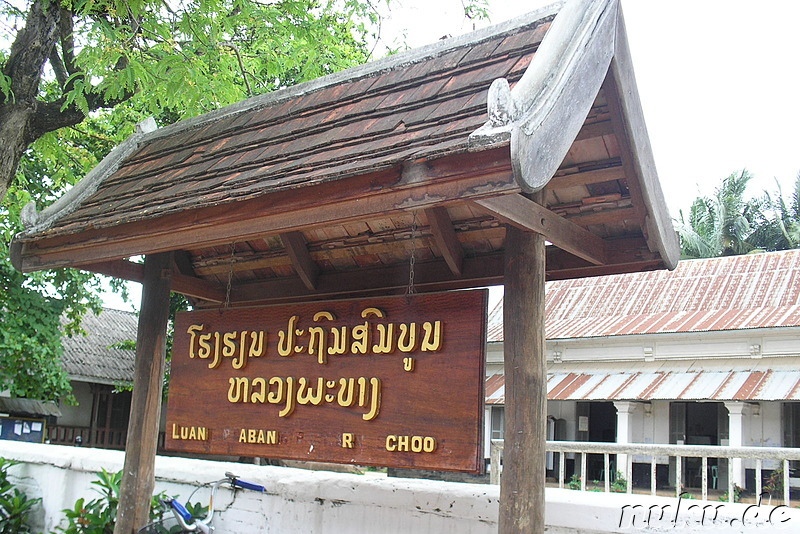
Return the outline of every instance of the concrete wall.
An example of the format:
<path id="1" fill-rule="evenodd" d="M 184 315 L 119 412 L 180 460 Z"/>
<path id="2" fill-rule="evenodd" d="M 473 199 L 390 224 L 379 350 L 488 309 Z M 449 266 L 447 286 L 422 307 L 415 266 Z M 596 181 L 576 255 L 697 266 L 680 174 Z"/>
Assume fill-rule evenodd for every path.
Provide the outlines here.
<path id="1" fill-rule="evenodd" d="M 497 531 L 499 486 L 390 478 L 218 462 L 180 458 L 158 457 L 156 489 L 185 501 L 198 485 L 221 478 L 225 471 L 233 471 L 243 478 L 267 486 L 266 495 L 242 491 L 234 496 L 229 490 L 221 490 L 215 505 L 221 512 L 213 522 L 219 532 L 242 532 L 328 534 L 426 534 L 490 534 Z M 63 516 L 62 509 L 72 507 L 79 497 L 96 498 L 91 482 L 100 468 L 115 471 L 122 467 L 123 454 L 113 451 L 0 441 L 0 456 L 23 462 L 11 469 L 13 480 L 31 497 L 43 497 L 43 505 L 36 510 L 35 531 L 51 532 Z M 548 488 L 546 515 L 549 534 L 616 532 L 628 532 L 666 528 L 677 533 L 697 531 L 700 508 L 691 510 L 684 500 L 679 522 L 666 524 L 646 515 L 653 506 L 664 511 L 664 518 L 673 519 L 678 509 L 676 499 L 636 495 L 604 494 Z M 758 510 L 749 509 L 744 505 L 726 505 L 717 515 L 729 523 L 717 525 L 722 532 L 763 532 L 772 511 L 773 526 L 800 529 L 800 511 L 763 507 Z M 735 522 L 743 515 L 753 520 L 753 527 L 743 528 Z M 202 488 L 192 500 L 206 501 L 209 492 Z"/>

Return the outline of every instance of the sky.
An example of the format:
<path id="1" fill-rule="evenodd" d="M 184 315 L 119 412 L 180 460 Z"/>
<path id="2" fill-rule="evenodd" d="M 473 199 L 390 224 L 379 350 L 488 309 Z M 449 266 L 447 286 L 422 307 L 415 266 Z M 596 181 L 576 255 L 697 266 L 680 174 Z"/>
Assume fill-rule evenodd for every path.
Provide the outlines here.
<path id="1" fill-rule="evenodd" d="M 686 210 L 697 195 L 710 195 L 724 177 L 745 168 L 755 175 L 748 192 L 751 196 L 776 191 L 776 178 L 787 196 L 800 169 L 800 41 L 800 1 L 781 0 L 621 0 L 638 87 L 659 177 L 670 214 L 677 218 L 679 209 Z M 431 43 L 446 35 L 458 35 L 473 30 L 473 23 L 463 18 L 461 0 L 391 0 L 391 8 L 382 24 L 382 34 L 388 43 L 406 41 L 412 48 Z M 551 0 L 490 0 L 491 24 L 498 23 L 550 4 Z M 109 299 L 106 304 L 130 310 L 130 305 Z M 138 287 L 132 287 L 132 299 L 138 308 Z M 490 24 L 479 21 L 478 28 Z"/>
<path id="2" fill-rule="evenodd" d="M 800 2 L 783 0 L 621 0 L 638 87 L 659 176 L 671 214 L 677 217 L 679 209 L 686 209 L 699 194 L 709 195 L 725 176 L 745 168 L 756 176 L 748 192 L 755 196 L 763 190 L 776 191 L 775 178 L 779 179 L 787 195 L 800 169 L 800 82 Z M 461 0 L 391 0 L 391 11 L 384 25 L 384 33 L 403 35 L 414 48 L 435 41 L 444 35 L 456 35 L 472 30 L 472 24 L 460 17 Z M 490 0 L 491 23 L 497 23 L 551 4 L 553 0 Z"/>

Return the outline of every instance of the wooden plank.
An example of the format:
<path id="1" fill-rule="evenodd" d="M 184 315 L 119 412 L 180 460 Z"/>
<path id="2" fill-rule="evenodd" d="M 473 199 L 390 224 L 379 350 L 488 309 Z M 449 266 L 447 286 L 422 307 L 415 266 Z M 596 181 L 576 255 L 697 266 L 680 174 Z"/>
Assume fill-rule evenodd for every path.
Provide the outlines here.
<path id="1" fill-rule="evenodd" d="M 520 191 L 512 176 L 508 147 L 438 160 L 426 165 L 426 176 L 404 176 L 399 169 L 306 187 L 302 196 L 295 190 L 281 191 L 251 200 L 168 215 L 152 221 L 133 222 L 109 228 L 87 230 L 77 234 L 37 239 L 33 242 L 19 242 L 13 248 L 12 261 L 19 270 L 28 271 L 54 267 L 76 266 L 138 255 L 183 249 L 203 248 L 238 241 L 246 241 L 282 233 L 333 224 L 344 224 L 414 209 L 425 208 L 462 199 L 481 198 L 498 193 Z"/>
<path id="2" fill-rule="evenodd" d="M 483 467 L 483 431 L 487 290 L 478 290 L 363 299 L 341 299 L 271 306 L 185 312 L 176 316 L 167 419 L 166 450 L 232 456 L 245 456 L 480 473 Z M 219 345 L 210 347 L 201 339 L 225 333 L 225 344 L 235 347 L 232 354 Z M 366 327 L 369 340 L 363 348 L 355 331 Z M 276 386 L 287 395 L 279 401 L 274 396 Z"/>
<path id="3" fill-rule="evenodd" d="M 632 207 L 626 207 L 624 208 L 616 208 L 603 210 L 586 212 L 573 215 L 567 215 L 565 219 L 582 227 L 594 225 L 602 225 L 616 223 L 627 220 L 641 222 L 638 211 Z"/>
<path id="4" fill-rule="evenodd" d="M 588 124 L 584 124 L 576 137 L 575 141 L 580 141 L 608 135 L 612 135 L 614 131 L 609 120 L 605 120 Z"/>
<path id="5" fill-rule="evenodd" d="M 499 219 L 511 225 L 523 230 L 539 233 L 556 246 L 592 263 L 600 265 L 608 263 L 605 242 L 599 237 L 550 211 L 538 204 L 518 194 L 513 194 L 473 201 L 478 205 L 491 213 Z"/>
<path id="6" fill-rule="evenodd" d="M 503 315 L 504 342 L 505 398 L 504 467 L 500 491 L 499 534 L 544 533 L 546 450 L 547 382 L 545 348 L 545 238 L 541 234 L 525 231 L 512 226 L 508 228 L 505 251 L 505 295 Z"/>
<path id="7" fill-rule="evenodd" d="M 218 285 L 201 278 L 173 273 L 171 286 L 173 291 L 191 297 L 214 302 L 223 302 L 225 298 L 225 291 Z M 83 270 L 131 281 L 144 282 L 144 265 L 124 260 L 116 260 L 96 263 L 82 266 Z"/>
<path id="8" fill-rule="evenodd" d="M 453 225 L 446 208 L 442 206 L 426 209 L 425 213 L 437 244 L 442 255 L 453 274 L 457 276 L 461 276 L 463 260 L 463 250 L 454 230 Z"/>
<path id="9" fill-rule="evenodd" d="M 346 271 L 335 273 L 320 272 L 315 290 L 309 290 L 299 279 L 283 278 L 240 285 L 232 289 L 231 302 L 239 305 L 266 302 L 282 302 L 306 298 L 317 298 L 324 296 L 355 294 L 388 294 L 406 291 L 408 284 L 408 263 L 399 265 Z M 445 260 L 420 261 L 415 264 L 415 286 L 420 292 L 424 292 L 494 285 L 502 282 L 502 252 L 464 259 L 461 278 L 455 278 Z"/>
<path id="10" fill-rule="evenodd" d="M 625 178 L 625 173 L 621 166 L 612 167 L 585 171 L 563 175 L 557 175 L 547 184 L 547 189 L 559 189 L 580 186 L 584 186 L 597 183 L 601 183 Z"/>
<path id="11" fill-rule="evenodd" d="M 165 364 L 167 323 L 169 319 L 170 288 L 173 260 L 171 252 L 145 257 L 142 301 L 137 334 L 134 384 L 122 482 L 120 488 L 120 500 L 114 534 L 132 534 L 149 521 L 149 510 L 155 484 L 154 467 L 158 437 Z"/>
<path id="12" fill-rule="evenodd" d="M 311 290 L 315 289 L 316 282 L 319 272 L 319 268 L 310 255 L 306 242 L 302 232 L 294 231 L 280 234 L 281 239 L 291 260 L 293 266 L 306 287 Z"/>

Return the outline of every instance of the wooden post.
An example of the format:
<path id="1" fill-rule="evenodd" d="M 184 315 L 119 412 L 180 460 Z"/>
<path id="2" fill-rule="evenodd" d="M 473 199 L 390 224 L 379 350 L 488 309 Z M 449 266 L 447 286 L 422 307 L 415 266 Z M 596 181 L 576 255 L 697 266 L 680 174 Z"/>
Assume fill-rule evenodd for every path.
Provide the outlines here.
<path id="1" fill-rule="evenodd" d="M 546 371 L 544 317 L 545 245 L 542 235 L 507 226 L 505 242 L 504 341 L 505 403 L 504 469 L 501 483 L 499 525 L 499 534 L 536 534 L 544 532 L 546 433 Z"/>
<path id="2" fill-rule="evenodd" d="M 149 509 L 154 486 L 154 467 L 159 428 L 166 346 L 166 331 L 169 314 L 169 302 L 172 252 L 147 256 L 145 261 L 142 300 L 137 332 L 135 371 L 131 410 L 127 439 L 125 461 L 120 494 L 120 501 L 114 534 L 132 534 L 149 521 Z"/>

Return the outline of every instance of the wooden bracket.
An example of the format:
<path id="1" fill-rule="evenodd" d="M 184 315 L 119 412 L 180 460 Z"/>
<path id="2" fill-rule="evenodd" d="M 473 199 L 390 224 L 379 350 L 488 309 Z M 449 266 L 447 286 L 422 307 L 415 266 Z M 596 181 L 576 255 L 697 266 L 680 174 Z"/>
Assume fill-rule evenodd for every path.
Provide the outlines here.
<path id="1" fill-rule="evenodd" d="M 424 211 L 437 244 L 448 266 L 453 274 L 458 277 L 462 276 L 463 254 L 463 250 L 457 237 L 450 218 L 445 207 L 439 206 L 426 209 Z"/>
<path id="2" fill-rule="evenodd" d="M 538 233 L 542 235 L 555 246 L 596 265 L 603 265 L 608 263 L 607 258 L 606 243 L 603 239 L 519 194 L 512 194 L 473 201 L 475 205 L 502 221 L 524 230 Z"/>

